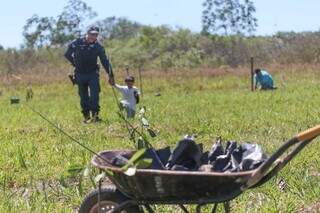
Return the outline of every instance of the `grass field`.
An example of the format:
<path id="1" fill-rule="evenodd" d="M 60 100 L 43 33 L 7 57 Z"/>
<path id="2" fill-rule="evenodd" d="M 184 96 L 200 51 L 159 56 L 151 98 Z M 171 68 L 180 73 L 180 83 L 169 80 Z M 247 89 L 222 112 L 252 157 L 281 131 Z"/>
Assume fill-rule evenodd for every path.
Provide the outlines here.
<path id="1" fill-rule="evenodd" d="M 249 92 L 248 81 L 245 77 L 226 75 L 213 78 L 175 78 L 145 79 L 144 84 L 144 95 L 141 104 L 146 106 L 148 119 L 159 133 L 157 138 L 151 142 L 158 148 L 168 145 L 174 146 L 184 134 L 197 134 L 197 142 L 204 143 L 205 149 L 209 150 L 217 136 L 238 141 L 251 141 L 262 145 L 267 154 L 273 153 L 285 140 L 290 138 L 300 131 L 318 124 L 320 116 L 320 78 L 317 73 L 305 72 L 283 77 L 278 73 L 275 78 L 279 90 L 268 92 Z M 67 169 L 74 165 L 87 166 L 93 156 L 72 142 L 23 105 L 10 105 L 10 96 L 20 96 L 23 100 L 27 89 L 21 86 L 6 88 L 0 86 L 0 140 L 1 144 L 0 155 L 0 212 L 71 212 L 76 210 L 87 192 L 92 189 L 93 185 L 88 177 L 70 177 Z M 76 88 L 66 83 L 32 86 L 34 97 L 29 103 L 73 136 L 96 151 L 111 149 L 131 148 L 124 126 L 116 114 L 116 107 L 110 86 L 102 85 L 101 102 L 103 123 L 87 125 L 82 124 Z M 274 178 L 260 188 L 248 191 L 233 201 L 231 205 L 234 212 L 295 212 L 312 206 L 320 202 L 320 142 L 318 138 L 307 147 Z M 157 212 L 180 212 L 171 206 L 157 207 Z M 278 183 L 281 179 L 287 183 L 285 190 L 279 190 Z M 162 96 L 154 96 L 157 91 Z"/>

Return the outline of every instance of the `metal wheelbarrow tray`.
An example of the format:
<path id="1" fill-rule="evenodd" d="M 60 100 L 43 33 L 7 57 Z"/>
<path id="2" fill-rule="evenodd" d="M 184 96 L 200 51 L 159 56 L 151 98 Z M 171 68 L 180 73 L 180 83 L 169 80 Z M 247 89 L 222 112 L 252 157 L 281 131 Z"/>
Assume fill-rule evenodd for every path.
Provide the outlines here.
<path id="1" fill-rule="evenodd" d="M 112 171 L 113 175 L 107 177 L 116 185 L 117 194 L 122 197 L 119 202 L 106 202 L 102 195 L 101 182 L 95 193 L 91 193 L 91 197 L 87 197 L 84 202 L 95 200 L 95 209 L 87 210 L 83 211 L 84 208 L 80 208 L 80 212 L 97 212 L 108 209 L 106 212 L 143 212 L 140 206 L 144 206 L 148 212 L 154 212 L 149 204 L 178 204 L 184 212 L 189 212 L 182 204 L 198 204 L 197 208 L 197 212 L 201 212 L 201 206 L 208 204 L 216 204 L 211 212 L 215 212 L 218 203 L 223 203 L 226 212 L 229 212 L 229 201 L 235 198 L 248 189 L 260 186 L 266 182 L 276 174 L 297 154 L 310 142 L 320 134 L 320 125 L 315 127 L 301 133 L 291 139 L 285 143 L 258 168 L 250 171 L 229 173 L 192 171 L 180 171 L 137 169 L 135 176 L 128 176 L 119 168 L 112 165 L 111 160 L 115 156 L 120 154 L 129 158 L 135 152 L 131 151 L 104 151 L 99 153 L 99 156 L 94 156 L 92 160 L 92 164 L 102 170 Z M 278 158 L 288 151 L 289 151 L 282 159 Z M 112 207 L 105 207 L 112 204 Z M 104 206 L 101 204 L 105 201 Z"/>

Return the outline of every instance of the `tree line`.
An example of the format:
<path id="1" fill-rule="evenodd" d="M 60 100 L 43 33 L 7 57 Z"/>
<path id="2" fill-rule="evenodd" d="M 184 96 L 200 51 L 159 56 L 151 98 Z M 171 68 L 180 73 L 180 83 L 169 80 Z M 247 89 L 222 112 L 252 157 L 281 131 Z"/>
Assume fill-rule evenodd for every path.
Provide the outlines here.
<path id="1" fill-rule="evenodd" d="M 203 67 L 218 67 L 224 65 L 235 67 L 248 64 L 250 57 L 254 56 L 262 63 L 278 63 L 282 64 L 295 63 L 320 63 L 320 32 L 304 32 L 300 33 L 288 32 L 280 32 L 271 36 L 254 36 L 258 21 L 255 17 L 255 8 L 253 2 L 246 0 L 204 0 L 203 5 L 203 11 L 202 22 L 203 28 L 201 32 L 193 32 L 184 28 L 174 29 L 168 26 L 162 26 L 152 27 L 120 17 L 109 17 L 90 23 L 97 15 L 91 7 L 81 0 L 69 0 L 67 4 L 57 17 L 41 17 L 34 15 L 26 21 L 23 33 L 25 40 L 24 46 L 19 49 L 4 49 L 0 47 L 0 73 L 24 72 L 38 66 L 44 66 L 56 68 L 58 64 L 67 64 L 62 56 L 64 49 L 69 42 L 85 33 L 87 26 L 94 24 L 101 28 L 101 41 L 106 48 L 114 66 L 118 68 L 128 66 L 136 68 L 154 69 L 168 71 L 174 69 L 189 69 Z"/>
<path id="2" fill-rule="evenodd" d="M 82 0 L 68 0 L 67 4 L 62 11 L 57 17 L 40 17 L 36 14 L 27 20 L 23 29 L 23 33 L 26 48 L 41 48 L 45 46 L 51 46 L 56 47 L 63 46 L 67 43 L 80 36 L 84 33 L 88 23 L 99 26 L 102 32 L 102 39 L 126 39 L 137 36 L 141 33 L 142 25 L 124 18 L 109 17 L 92 23 L 89 22 L 98 15 L 96 12 Z M 255 9 L 253 2 L 249 0 L 205 0 L 203 4 L 203 14 L 202 21 L 203 27 L 202 34 L 221 34 L 228 35 L 232 34 L 243 35 L 253 33 L 257 26 L 257 19 L 254 17 Z"/>

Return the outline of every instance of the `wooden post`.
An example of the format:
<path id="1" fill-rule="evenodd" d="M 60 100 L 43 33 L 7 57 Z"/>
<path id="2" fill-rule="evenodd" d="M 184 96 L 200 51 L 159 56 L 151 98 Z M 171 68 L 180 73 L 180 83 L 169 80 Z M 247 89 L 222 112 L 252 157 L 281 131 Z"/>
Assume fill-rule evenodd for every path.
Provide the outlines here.
<path id="1" fill-rule="evenodd" d="M 254 59 L 252 56 L 250 62 L 251 60 L 251 91 L 254 91 L 255 90 L 254 85 Z"/>
<path id="2" fill-rule="evenodd" d="M 143 97 L 143 90 L 142 86 L 143 86 L 142 80 L 142 76 L 141 71 L 142 67 L 140 65 L 138 69 L 139 75 L 140 89 L 141 97 Z"/>
<path id="3" fill-rule="evenodd" d="M 129 72 L 129 66 L 127 64 L 125 68 L 126 70 L 126 74 L 128 77 L 130 73 Z"/>

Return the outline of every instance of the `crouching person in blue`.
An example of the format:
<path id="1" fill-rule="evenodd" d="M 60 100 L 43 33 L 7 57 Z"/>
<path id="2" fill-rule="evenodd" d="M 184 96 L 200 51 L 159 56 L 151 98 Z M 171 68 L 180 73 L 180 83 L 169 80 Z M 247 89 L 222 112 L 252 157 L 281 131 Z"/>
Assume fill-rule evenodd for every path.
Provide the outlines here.
<path id="1" fill-rule="evenodd" d="M 102 65 L 109 77 L 109 81 L 113 81 L 113 75 L 111 67 L 103 46 L 97 41 L 97 39 L 99 32 L 99 27 L 90 27 L 85 37 L 74 40 L 68 47 L 67 51 L 65 52 L 65 56 L 70 63 L 75 67 L 75 81 L 78 86 L 78 91 L 80 98 L 80 104 L 82 109 L 82 113 L 84 117 L 84 123 L 96 122 L 100 121 L 99 114 L 100 109 L 99 102 L 100 85 L 99 78 L 99 66 L 97 63 L 98 56 Z"/>
<path id="2" fill-rule="evenodd" d="M 274 86 L 273 78 L 272 77 L 267 71 L 259 69 L 256 69 L 255 72 L 255 89 L 257 89 L 260 84 L 260 90 L 266 90 L 277 89 Z"/>

